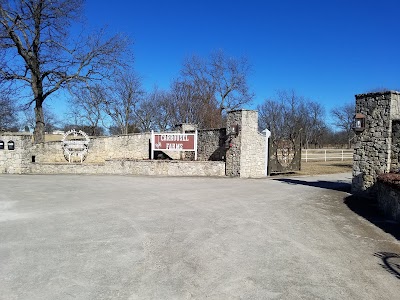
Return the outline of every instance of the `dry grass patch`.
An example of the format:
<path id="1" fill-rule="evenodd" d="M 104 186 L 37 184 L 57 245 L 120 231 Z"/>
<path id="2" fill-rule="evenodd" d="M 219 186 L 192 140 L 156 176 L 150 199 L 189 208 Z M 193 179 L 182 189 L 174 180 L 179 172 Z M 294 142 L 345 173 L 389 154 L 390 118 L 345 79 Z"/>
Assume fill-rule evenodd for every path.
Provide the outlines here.
<path id="1" fill-rule="evenodd" d="M 301 167 L 301 171 L 295 173 L 297 174 L 302 175 L 313 175 L 326 174 L 343 173 L 352 171 L 353 163 L 351 159 L 346 161 L 326 161 L 328 162 L 320 161 L 316 161 L 302 162 Z"/>

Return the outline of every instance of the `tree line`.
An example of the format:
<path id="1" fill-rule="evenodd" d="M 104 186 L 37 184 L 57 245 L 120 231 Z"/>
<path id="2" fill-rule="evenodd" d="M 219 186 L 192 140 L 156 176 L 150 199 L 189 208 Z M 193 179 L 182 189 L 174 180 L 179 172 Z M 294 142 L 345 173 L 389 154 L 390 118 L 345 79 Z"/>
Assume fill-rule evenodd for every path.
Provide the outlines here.
<path id="1" fill-rule="evenodd" d="M 246 107 L 251 104 L 255 96 L 250 87 L 249 79 L 253 67 L 245 57 L 232 57 L 221 51 L 215 51 L 207 57 L 193 56 L 186 58 L 177 77 L 165 91 L 156 87 L 149 91 L 144 90 L 142 77 L 134 71 L 130 38 L 120 34 L 110 34 L 103 29 L 86 32 L 82 14 L 83 0 L 29 0 L 0 1 L 0 128 L 11 130 L 34 130 L 35 143 L 43 142 L 45 132 L 61 129 L 79 128 L 91 135 L 124 134 L 154 130 L 168 130 L 180 123 L 195 123 L 200 128 L 219 128 L 225 125 L 227 111 Z M 354 107 L 350 104 L 337 108 L 331 112 L 340 131 L 335 133 L 325 119 L 325 111 L 321 104 L 303 97 L 290 90 L 276 92 L 275 96 L 258 105 L 260 129 L 268 128 L 276 138 L 293 140 L 300 137 L 305 147 L 317 147 L 327 144 L 348 144 L 352 137 L 351 125 Z M 70 110 L 61 126 L 47 104 L 54 97 L 63 97 L 68 99 Z M 24 121 L 17 120 L 18 111 L 24 111 Z M 72 35 L 72 27 L 81 29 L 81 33 Z M 23 99 L 21 105 L 17 99 Z"/>
<path id="2" fill-rule="evenodd" d="M 355 112 L 355 105 L 349 102 L 331 109 L 330 113 L 332 120 L 327 120 L 325 108 L 318 102 L 304 98 L 292 90 L 279 90 L 274 97 L 267 99 L 261 104 L 257 108 L 259 112 L 259 129 L 261 130 L 266 128 L 271 131 L 274 140 L 288 140 L 294 144 L 299 140 L 304 148 L 318 148 L 326 146 L 330 146 L 351 147 L 353 136 L 353 119 Z M 338 130 L 332 129 L 334 125 Z"/>

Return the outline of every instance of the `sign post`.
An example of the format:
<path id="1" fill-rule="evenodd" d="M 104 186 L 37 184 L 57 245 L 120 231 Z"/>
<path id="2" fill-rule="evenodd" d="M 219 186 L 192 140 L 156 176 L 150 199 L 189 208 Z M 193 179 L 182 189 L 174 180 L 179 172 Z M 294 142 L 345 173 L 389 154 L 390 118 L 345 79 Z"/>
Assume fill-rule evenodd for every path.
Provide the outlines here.
<path id="1" fill-rule="evenodd" d="M 265 147 L 265 173 L 264 171 L 265 176 L 269 176 L 268 171 L 269 151 L 269 139 L 271 135 L 271 132 L 267 129 L 266 129 L 262 131 L 265 132 L 265 138 L 266 142 Z"/>
<path id="2" fill-rule="evenodd" d="M 150 159 L 153 160 L 154 158 L 154 132 L 152 129 L 151 134 L 151 155 Z"/>
<path id="3" fill-rule="evenodd" d="M 198 137 L 197 133 L 198 133 L 196 128 L 195 133 L 195 161 L 197 161 L 197 135 Z"/>

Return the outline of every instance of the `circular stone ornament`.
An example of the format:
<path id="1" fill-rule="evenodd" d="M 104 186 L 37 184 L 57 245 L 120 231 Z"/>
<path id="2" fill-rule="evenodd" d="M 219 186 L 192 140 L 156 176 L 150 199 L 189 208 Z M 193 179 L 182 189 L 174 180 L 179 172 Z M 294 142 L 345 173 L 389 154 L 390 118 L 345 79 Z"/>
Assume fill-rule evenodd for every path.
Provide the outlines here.
<path id="1" fill-rule="evenodd" d="M 71 163 L 71 157 L 80 157 L 81 164 L 85 158 L 88 152 L 89 145 L 90 139 L 86 133 L 81 130 L 77 131 L 74 129 L 68 131 L 64 134 L 61 142 L 62 144 L 62 148 L 64 152 L 64 157 Z"/>

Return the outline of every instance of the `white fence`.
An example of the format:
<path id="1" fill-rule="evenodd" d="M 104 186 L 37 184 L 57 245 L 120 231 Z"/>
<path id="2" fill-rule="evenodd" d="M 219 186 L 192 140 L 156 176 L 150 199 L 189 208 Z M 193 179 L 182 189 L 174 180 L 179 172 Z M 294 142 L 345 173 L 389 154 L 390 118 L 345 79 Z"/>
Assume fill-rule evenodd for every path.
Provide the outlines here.
<path id="1" fill-rule="evenodd" d="M 323 161 L 332 160 L 349 160 L 353 159 L 353 149 L 302 149 L 302 160 L 304 160 L 307 162 L 313 160 Z"/>

